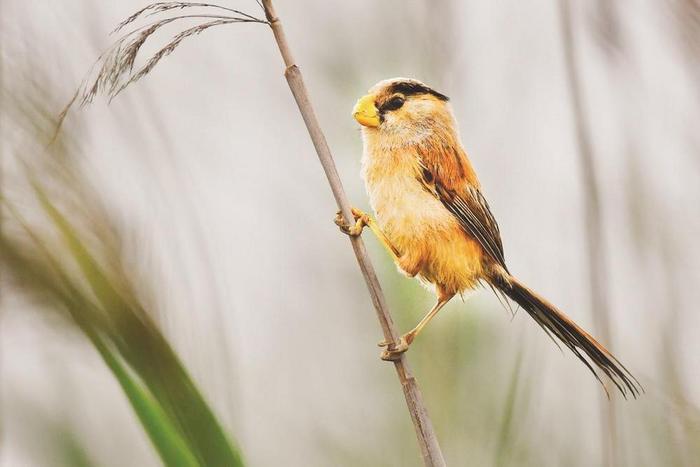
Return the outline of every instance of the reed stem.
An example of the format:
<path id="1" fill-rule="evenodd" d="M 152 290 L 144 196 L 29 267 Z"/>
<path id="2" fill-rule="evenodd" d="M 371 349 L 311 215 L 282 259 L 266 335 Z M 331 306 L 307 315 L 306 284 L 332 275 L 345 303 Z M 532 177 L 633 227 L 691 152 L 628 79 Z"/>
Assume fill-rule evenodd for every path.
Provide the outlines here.
<path id="1" fill-rule="evenodd" d="M 281 22 L 276 14 L 271 0 L 263 0 L 266 17 L 272 30 L 286 68 L 284 74 L 306 126 L 338 206 L 348 224 L 353 219 L 350 211 L 351 207 L 338 174 L 331 152 L 317 118 L 300 70 L 294 59 Z M 405 353 L 394 364 L 414 426 L 424 463 L 426 467 L 442 467 L 446 465 L 430 418 L 425 407 L 420 390 L 408 364 Z M 364 278 L 386 341 L 394 342 L 398 336 L 393 321 L 374 269 L 361 237 L 349 237 Z"/>

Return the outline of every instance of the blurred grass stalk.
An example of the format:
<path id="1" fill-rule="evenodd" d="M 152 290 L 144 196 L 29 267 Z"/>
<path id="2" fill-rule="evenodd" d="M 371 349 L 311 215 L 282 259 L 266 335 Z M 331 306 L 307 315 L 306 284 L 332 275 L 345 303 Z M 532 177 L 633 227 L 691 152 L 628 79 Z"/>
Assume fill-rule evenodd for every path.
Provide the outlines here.
<path id="1" fill-rule="evenodd" d="M 58 142 L 47 149 L 37 149 L 38 155 L 16 145 L 8 148 L 28 182 L 27 193 L 18 189 L 19 203 L 9 201 L 6 186 L 0 205 L 6 213 L 0 238 L 0 263 L 5 280 L 32 297 L 41 299 L 44 308 L 65 313 L 95 348 L 119 384 L 164 465 L 178 467 L 243 466 L 240 450 L 229 438 L 182 363 L 141 302 L 127 271 L 123 269 L 118 253 L 120 241 L 105 210 L 95 211 L 96 194 L 88 190 L 88 180 L 72 167 L 67 145 Z M 42 131 L 54 125 L 44 101 L 30 89 L 31 98 L 7 98 L 10 94 L 3 89 L 4 112 L 13 116 L 14 136 L 20 135 L 30 141 L 21 141 L 28 147 L 43 148 L 46 139 Z M 70 220 L 58 206 L 64 197 L 69 200 Z M 23 184 L 13 175 L 13 186 Z M 38 207 L 34 211 L 26 208 L 33 203 Z M 90 232 L 92 242 L 85 241 Z"/>
<path id="2" fill-rule="evenodd" d="M 608 349 L 612 350 L 612 340 L 609 317 L 608 294 L 607 290 L 608 278 L 607 266 L 605 262 L 604 239 L 599 189 L 591 140 L 591 132 L 583 103 L 583 92 L 580 81 L 580 74 L 577 60 L 570 0 L 560 0 L 560 18 L 567 78 L 574 124 L 583 187 L 586 191 L 584 197 L 584 219 L 588 264 L 590 295 L 594 326 L 601 340 Z M 607 397 L 600 395 L 601 423 L 602 421 L 601 437 L 603 453 L 603 465 L 609 467 L 617 467 L 621 465 L 616 409 L 616 395 L 614 391 L 607 390 L 610 385 L 606 384 Z"/>
<path id="3" fill-rule="evenodd" d="M 166 466 L 178 466 L 243 465 L 239 450 L 230 442 L 223 429 L 173 350 L 138 301 L 137 294 L 128 287 L 129 280 L 117 266 L 107 274 L 78 235 L 75 228 L 53 203 L 39 183 L 33 180 L 34 192 L 45 214 L 59 234 L 68 252 L 67 259 L 55 255 L 39 230 L 29 225 L 12 205 L 4 205 L 30 240 L 33 251 L 23 246 L 21 242 L 4 234 L 0 236 L 0 253 L 5 270 L 25 291 L 43 296 L 52 306 L 65 310 L 98 352 L 120 385 L 160 457 Z M 74 277 L 69 271 L 68 259 L 73 259 L 80 277 Z M 112 281 L 110 274 L 122 280 Z M 116 260 L 110 265 L 118 266 Z"/>

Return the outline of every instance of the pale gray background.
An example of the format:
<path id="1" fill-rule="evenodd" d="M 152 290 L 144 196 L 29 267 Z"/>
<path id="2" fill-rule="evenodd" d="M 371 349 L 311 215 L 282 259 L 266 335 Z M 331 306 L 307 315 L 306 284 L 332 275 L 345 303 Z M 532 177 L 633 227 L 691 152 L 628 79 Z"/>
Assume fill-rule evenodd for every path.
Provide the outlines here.
<path id="1" fill-rule="evenodd" d="M 164 329 L 244 451 L 251 466 L 419 465 L 411 424 L 392 368 L 378 359 L 379 329 L 348 243 L 331 221 L 336 209 L 304 127 L 282 75 L 282 63 L 268 27 L 246 24 L 216 28 L 188 41 L 108 106 L 103 99 L 67 118 L 80 133 L 82 166 L 128 231 L 134 271 L 152 283 Z M 582 202 L 590 187 L 582 186 L 564 65 L 558 2 L 440 2 L 364 1 L 276 2 L 351 200 L 361 208 L 368 207 L 359 176 L 360 136 L 350 113 L 354 101 L 378 80 L 395 76 L 417 77 L 450 97 L 463 139 L 500 226 L 510 269 L 595 334 L 588 297 Z M 679 413 L 697 413 L 700 394 L 698 329 L 700 207 L 697 57 L 688 49 L 673 2 L 635 1 L 611 6 L 577 1 L 575 33 L 603 205 L 614 351 L 643 384 L 648 394 L 639 401 L 619 404 L 629 465 L 664 465 L 639 434 L 652 413 L 673 425 Z M 498 425 L 489 414 L 499 415 L 518 352 L 524 356 L 521 377 L 530 384 L 516 419 L 531 465 L 597 465 L 600 454 L 598 403 L 601 390 L 582 364 L 558 350 L 522 311 L 512 321 L 489 291 L 479 291 L 465 304 L 455 299 L 409 352 L 450 465 L 492 465 Z M 2 414 L 1 466 L 55 465 L 34 415 L 70 424 L 101 466 L 158 465 L 157 459 L 114 379 L 82 336 L 31 311 L 30 306 L 9 291 L 4 296 L 1 328 Z M 106 33 L 145 2 L 1 0 L 0 13 L 4 88 L 19 86 L 29 70 L 39 70 L 57 114 L 100 51 L 114 40 Z M 433 301 L 432 296 L 398 274 L 374 239 L 366 237 L 400 328 L 408 329 Z M 685 403 L 673 400 L 660 367 L 664 335 L 673 335 L 673 358 L 681 372 Z M 471 352 L 469 369 L 450 364 L 452 352 Z M 606 15 L 611 15 L 620 37 L 605 43 Z M 253 0 L 221 1 L 261 15 Z M 155 38 L 151 51 L 178 30 L 174 28 Z M 479 345 L 469 345 L 467 327 L 480 335 Z M 12 136 L 3 136 L 6 153 L 11 154 Z"/>

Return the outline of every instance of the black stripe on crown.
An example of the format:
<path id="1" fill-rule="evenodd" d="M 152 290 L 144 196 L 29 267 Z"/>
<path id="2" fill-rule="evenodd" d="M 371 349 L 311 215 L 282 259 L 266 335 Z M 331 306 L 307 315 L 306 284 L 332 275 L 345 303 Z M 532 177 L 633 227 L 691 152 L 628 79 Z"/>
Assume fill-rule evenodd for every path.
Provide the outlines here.
<path id="1" fill-rule="evenodd" d="M 443 101 L 449 101 L 448 97 L 436 91 L 431 88 L 420 83 L 409 81 L 401 81 L 391 85 L 391 89 L 392 93 L 401 93 L 406 96 L 424 94 L 429 94 Z"/>

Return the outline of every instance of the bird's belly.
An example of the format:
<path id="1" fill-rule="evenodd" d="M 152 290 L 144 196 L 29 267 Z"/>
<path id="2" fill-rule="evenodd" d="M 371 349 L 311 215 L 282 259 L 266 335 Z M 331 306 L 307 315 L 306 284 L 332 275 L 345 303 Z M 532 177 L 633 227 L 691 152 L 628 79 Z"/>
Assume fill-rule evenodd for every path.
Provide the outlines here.
<path id="1" fill-rule="evenodd" d="M 429 193 L 417 180 L 398 179 L 389 177 L 368 188 L 371 203 L 381 228 L 402 256 L 398 268 L 410 275 L 416 275 L 425 282 L 436 285 L 449 293 L 458 293 L 474 287 L 481 276 L 481 249 L 477 242 L 470 238 L 463 230 L 456 219 L 433 194 Z"/>

